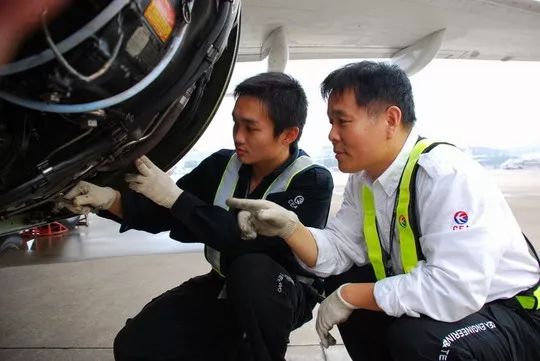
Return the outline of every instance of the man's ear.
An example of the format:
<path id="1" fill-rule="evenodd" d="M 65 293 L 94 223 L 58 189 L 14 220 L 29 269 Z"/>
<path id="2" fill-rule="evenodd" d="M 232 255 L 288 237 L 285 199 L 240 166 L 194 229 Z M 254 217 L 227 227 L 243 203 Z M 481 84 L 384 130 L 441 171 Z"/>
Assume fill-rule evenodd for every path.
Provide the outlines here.
<path id="1" fill-rule="evenodd" d="M 387 127 L 387 137 L 391 139 L 400 127 L 402 123 L 402 113 L 399 107 L 395 106 L 389 106 L 385 111 L 385 115 Z"/>
<path id="2" fill-rule="evenodd" d="M 291 127 L 286 129 L 282 132 L 280 137 L 283 144 L 291 145 L 298 137 L 300 132 L 299 127 Z"/>

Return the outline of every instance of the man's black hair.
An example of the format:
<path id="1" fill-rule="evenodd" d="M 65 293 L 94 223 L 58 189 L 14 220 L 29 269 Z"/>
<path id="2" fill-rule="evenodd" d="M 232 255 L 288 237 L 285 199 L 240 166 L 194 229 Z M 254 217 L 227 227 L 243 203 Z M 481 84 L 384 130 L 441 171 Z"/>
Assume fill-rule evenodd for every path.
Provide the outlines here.
<path id="1" fill-rule="evenodd" d="M 252 96 L 258 98 L 267 108 L 268 114 L 274 125 L 274 136 L 278 137 L 286 128 L 299 127 L 299 134 L 295 142 L 291 143 L 291 148 L 296 147 L 306 121 L 307 113 L 307 100 L 305 92 L 297 80 L 288 75 L 278 72 L 265 72 L 249 78 L 240 83 L 234 90 L 235 99 L 241 96 Z"/>
<path id="2" fill-rule="evenodd" d="M 321 93 L 324 99 L 328 99 L 332 93 L 339 95 L 348 89 L 352 89 L 355 94 L 357 104 L 362 107 L 366 107 L 369 113 L 373 114 L 385 107 L 391 106 L 395 106 L 399 107 L 402 113 L 403 122 L 407 124 L 413 124 L 416 120 L 412 90 L 409 78 L 403 70 L 396 65 L 389 64 L 384 62 L 362 61 L 363 62 L 352 63 L 334 71 L 328 75 L 321 85 Z"/>

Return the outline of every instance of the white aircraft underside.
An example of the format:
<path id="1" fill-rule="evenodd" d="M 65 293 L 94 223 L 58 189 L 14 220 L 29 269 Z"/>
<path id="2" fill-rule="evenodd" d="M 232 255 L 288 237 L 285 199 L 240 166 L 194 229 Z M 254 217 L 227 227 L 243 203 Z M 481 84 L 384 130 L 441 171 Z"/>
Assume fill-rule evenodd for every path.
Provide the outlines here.
<path id="1" fill-rule="evenodd" d="M 391 58 L 412 73 L 418 71 L 433 58 L 540 61 L 540 0 L 387 0 L 379 1 L 357 0 L 242 0 L 242 28 L 238 61 L 255 61 L 263 59 L 270 54 L 270 60 L 279 64 L 273 69 L 279 70 L 287 59 L 351 58 Z"/>

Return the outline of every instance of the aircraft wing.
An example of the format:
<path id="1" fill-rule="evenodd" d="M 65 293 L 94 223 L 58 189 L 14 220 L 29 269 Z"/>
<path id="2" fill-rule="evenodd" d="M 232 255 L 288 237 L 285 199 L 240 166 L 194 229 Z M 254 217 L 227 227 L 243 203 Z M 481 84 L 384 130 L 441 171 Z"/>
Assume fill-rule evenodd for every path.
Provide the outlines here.
<path id="1" fill-rule="evenodd" d="M 340 0 L 336 1 L 318 0 L 243 0 L 242 19 L 242 30 L 238 60 L 243 61 L 254 61 L 264 59 L 270 50 L 269 34 L 280 27 L 284 30 L 289 59 L 345 58 L 395 58 L 406 52 L 416 51 L 415 57 L 426 56 L 418 53 L 426 50 L 432 58 L 510 60 L 539 61 L 540 57 L 540 0 L 384 0 L 380 1 L 358 0 Z M 432 34 L 437 34 L 436 39 L 421 43 Z"/>
<path id="2" fill-rule="evenodd" d="M 35 33 L 24 41 L 11 63 L 0 66 L 0 236 L 71 215 L 65 209 L 55 214 L 54 203 L 80 180 L 125 189 L 124 174 L 136 157 L 146 153 L 160 168 L 169 169 L 188 151 L 210 122 L 226 91 L 235 61 L 260 60 L 269 55 L 269 70 L 283 70 L 288 59 L 341 58 L 390 58 L 411 74 L 421 69 L 434 58 L 521 60 L 540 61 L 540 1 L 526 0 L 286 0 L 242 0 L 241 31 L 237 25 L 239 0 L 203 1 L 157 0 L 81 0 L 70 4 L 63 15 L 49 19 L 46 12 L 41 13 Z"/>

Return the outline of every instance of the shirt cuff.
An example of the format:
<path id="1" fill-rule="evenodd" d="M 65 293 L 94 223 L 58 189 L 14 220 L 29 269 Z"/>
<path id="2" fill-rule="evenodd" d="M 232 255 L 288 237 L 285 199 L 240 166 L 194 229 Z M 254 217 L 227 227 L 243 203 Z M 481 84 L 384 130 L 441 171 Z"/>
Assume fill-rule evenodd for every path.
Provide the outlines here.
<path id="1" fill-rule="evenodd" d="M 374 290 L 374 296 L 377 304 L 388 316 L 399 317 L 405 314 L 414 317 L 420 317 L 420 314 L 414 311 L 409 310 L 407 311 L 400 302 L 398 292 L 400 283 L 406 275 L 397 275 L 380 280 L 375 283 Z"/>

